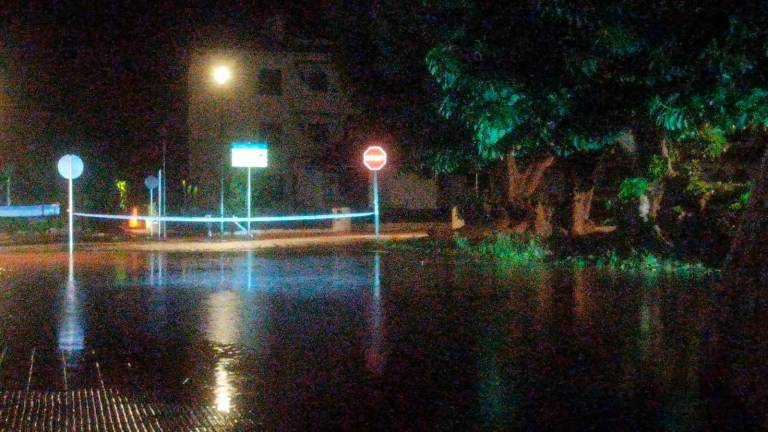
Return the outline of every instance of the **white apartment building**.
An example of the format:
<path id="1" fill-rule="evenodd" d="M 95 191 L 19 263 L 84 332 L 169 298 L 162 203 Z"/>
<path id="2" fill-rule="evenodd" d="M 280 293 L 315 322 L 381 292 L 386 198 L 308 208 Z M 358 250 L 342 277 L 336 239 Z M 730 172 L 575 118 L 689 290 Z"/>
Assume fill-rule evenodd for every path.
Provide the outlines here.
<path id="1" fill-rule="evenodd" d="M 225 50 L 205 49 L 195 50 L 191 55 L 188 75 L 189 179 L 198 189 L 193 201 L 200 210 L 210 210 L 217 213 L 222 180 L 229 182 L 238 169 L 230 166 L 230 144 L 237 141 L 260 141 L 269 144 L 269 168 L 254 170 L 255 185 L 262 184 L 256 176 L 268 176 L 273 207 L 300 207 L 309 210 L 327 208 L 338 204 L 338 185 L 335 179 L 343 152 L 336 148 L 343 138 L 345 120 L 352 110 L 339 76 L 331 65 L 329 46 L 321 42 L 294 42 Z M 232 74 L 225 83 L 214 80 L 213 69 L 224 66 Z"/>

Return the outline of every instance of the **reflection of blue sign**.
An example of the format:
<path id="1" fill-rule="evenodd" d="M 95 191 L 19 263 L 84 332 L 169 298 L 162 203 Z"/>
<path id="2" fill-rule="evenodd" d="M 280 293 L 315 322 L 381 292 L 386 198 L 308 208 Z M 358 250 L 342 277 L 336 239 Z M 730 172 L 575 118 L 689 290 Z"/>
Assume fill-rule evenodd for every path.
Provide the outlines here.
<path id="1" fill-rule="evenodd" d="M 232 159 L 232 167 L 267 167 L 268 163 L 267 154 L 268 156 L 268 146 L 266 143 L 256 142 L 236 142 L 231 145 Z"/>
<path id="2" fill-rule="evenodd" d="M 0 207 L 0 217 L 34 218 L 38 217 L 57 216 L 60 214 L 60 208 L 59 204 L 48 204 L 46 205 L 14 206 L 4 206 Z"/>

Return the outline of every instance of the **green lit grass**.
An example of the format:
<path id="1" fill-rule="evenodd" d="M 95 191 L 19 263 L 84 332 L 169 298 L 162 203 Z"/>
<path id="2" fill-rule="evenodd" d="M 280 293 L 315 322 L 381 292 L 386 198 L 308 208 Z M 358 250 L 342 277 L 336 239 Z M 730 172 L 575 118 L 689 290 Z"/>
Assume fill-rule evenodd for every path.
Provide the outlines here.
<path id="1" fill-rule="evenodd" d="M 560 265 L 570 266 L 581 269 L 589 267 L 593 267 L 602 270 L 618 271 L 624 273 L 651 276 L 665 274 L 671 274 L 682 277 L 703 277 L 716 275 L 719 271 L 699 263 L 690 263 L 670 258 L 660 257 L 650 253 L 634 251 L 627 257 L 620 257 L 614 250 L 602 255 L 591 256 L 566 257 L 553 262 Z"/>
<path id="2" fill-rule="evenodd" d="M 465 238 L 456 236 L 453 241 L 424 239 L 386 244 L 386 249 L 416 252 L 424 254 L 443 254 L 469 257 L 480 260 L 493 260 L 502 266 L 514 269 L 539 269 L 547 267 L 570 267 L 578 269 L 594 268 L 603 271 L 612 271 L 648 277 L 664 275 L 674 275 L 680 277 L 708 277 L 718 275 L 718 270 L 699 263 L 691 263 L 665 257 L 660 257 L 648 252 L 634 251 L 627 256 L 621 256 L 614 251 L 598 255 L 556 257 L 542 240 L 534 236 L 498 234 L 474 243 Z"/>
<path id="3" fill-rule="evenodd" d="M 487 238 L 473 245 L 465 239 L 458 237 L 455 240 L 456 248 L 463 253 L 479 257 L 493 257 L 499 260 L 502 264 L 518 267 L 519 266 L 536 266 L 544 264 L 551 253 L 542 243 L 538 238 L 519 235 L 512 235 L 498 234 L 494 236 Z"/>

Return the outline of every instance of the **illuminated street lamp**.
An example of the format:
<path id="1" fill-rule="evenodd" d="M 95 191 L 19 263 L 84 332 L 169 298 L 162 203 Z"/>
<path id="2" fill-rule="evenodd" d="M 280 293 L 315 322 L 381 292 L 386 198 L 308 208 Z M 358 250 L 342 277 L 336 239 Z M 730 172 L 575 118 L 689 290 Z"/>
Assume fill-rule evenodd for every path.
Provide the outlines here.
<path id="1" fill-rule="evenodd" d="M 227 66 L 222 65 L 214 68 L 213 73 L 213 78 L 219 85 L 223 85 L 230 81 L 232 74 L 230 68 Z"/>

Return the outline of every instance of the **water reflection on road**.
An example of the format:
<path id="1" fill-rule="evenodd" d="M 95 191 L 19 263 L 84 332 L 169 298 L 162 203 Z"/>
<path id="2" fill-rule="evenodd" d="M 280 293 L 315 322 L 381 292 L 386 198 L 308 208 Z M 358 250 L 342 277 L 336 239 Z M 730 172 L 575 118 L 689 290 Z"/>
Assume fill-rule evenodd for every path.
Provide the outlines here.
<path id="1" fill-rule="evenodd" d="M 269 429 L 292 430 L 323 428 L 364 429 L 696 430 L 718 423 L 712 407 L 724 406 L 716 396 L 725 371 L 712 336 L 725 334 L 713 325 L 713 297 L 707 283 L 667 278 L 644 279 L 580 270 L 537 270 L 500 273 L 471 262 L 393 254 L 333 250 L 320 253 L 284 253 L 261 256 L 252 252 L 212 254 L 170 253 L 78 253 L 73 263 L 58 255 L 4 259 L 0 288 L 0 349 L 7 353 L 0 362 L 0 387 L 5 388 L 115 387 L 165 401 L 203 404 L 234 416 L 247 415 Z M 741 407 L 742 419 L 755 409 Z M 29 260 L 35 260 L 35 271 L 29 271 Z M 740 368 L 742 378 L 752 369 Z M 738 357 L 730 350 L 729 362 Z"/>

